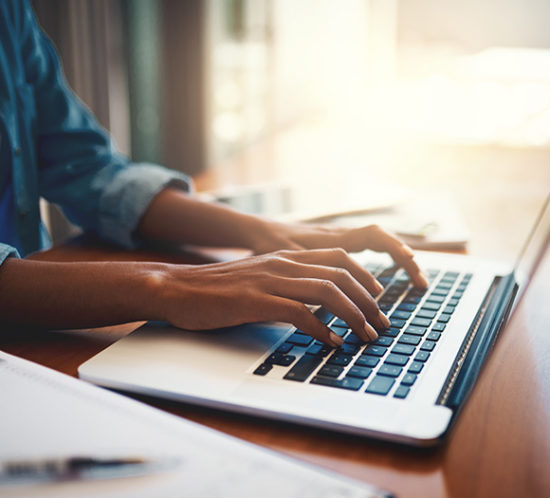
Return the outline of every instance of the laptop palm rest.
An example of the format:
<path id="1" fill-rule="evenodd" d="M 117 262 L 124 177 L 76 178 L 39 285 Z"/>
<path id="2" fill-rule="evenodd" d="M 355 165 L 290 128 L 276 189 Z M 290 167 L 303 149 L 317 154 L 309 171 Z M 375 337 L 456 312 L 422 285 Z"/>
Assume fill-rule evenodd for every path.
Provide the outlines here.
<path id="1" fill-rule="evenodd" d="M 204 331 L 190 331 L 178 329 L 165 324 L 149 323 L 113 345 L 79 367 L 80 378 L 112 388 L 133 391 L 138 385 L 140 393 L 149 390 L 150 394 L 159 394 L 159 385 L 163 392 L 186 392 L 193 396 L 208 397 L 209 392 L 230 392 L 242 378 L 243 373 L 251 369 L 266 352 L 286 334 L 290 326 L 286 324 L 269 323 L 247 324 L 234 327 Z"/>

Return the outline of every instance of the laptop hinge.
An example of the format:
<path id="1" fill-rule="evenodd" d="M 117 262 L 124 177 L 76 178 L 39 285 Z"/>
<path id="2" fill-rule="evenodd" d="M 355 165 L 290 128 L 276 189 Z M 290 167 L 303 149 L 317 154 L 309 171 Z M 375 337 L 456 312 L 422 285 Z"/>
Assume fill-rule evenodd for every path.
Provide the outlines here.
<path id="1" fill-rule="evenodd" d="M 492 348 L 497 337 L 510 312 L 518 287 L 513 274 L 503 277 L 496 277 L 493 282 L 471 327 L 465 338 L 438 399 L 437 404 L 441 404 L 456 410 L 464 402 L 471 390 L 481 370 L 485 359 Z"/>

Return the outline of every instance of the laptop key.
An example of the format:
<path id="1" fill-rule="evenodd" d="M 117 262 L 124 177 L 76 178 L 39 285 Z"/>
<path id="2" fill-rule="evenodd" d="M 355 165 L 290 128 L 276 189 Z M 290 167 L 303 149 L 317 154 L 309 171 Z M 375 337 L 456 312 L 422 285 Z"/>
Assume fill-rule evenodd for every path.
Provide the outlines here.
<path id="1" fill-rule="evenodd" d="M 395 382 L 394 378 L 381 375 L 376 375 L 370 383 L 367 388 L 365 392 L 368 393 L 380 395 L 386 395 L 391 389 Z"/>
<path id="2" fill-rule="evenodd" d="M 363 379 L 367 379 L 372 372 L 372 368 L 356 366 L 352 366 L 346 375 L 350 377 L 355 377 Z"/>
<path id="3" fill-rule="evenodd" d="M 365 348 L 365 349 L 362 354 L 367 355 L 382 357 L 387 352 L 387 348 L 380 346 L 370 345 Z"/>
<path id="4" fill-rule="evenodd" d="M 312 384 L 322 385 L 324 386 L 340 388 L 357 391 L 361 388 L 364 382 L 362 379 L 350 377 L 346 377 L 340 380 L 326 377 L 315 376 L 311 381 Z"/>
<path id="5" fill-rule="evenodd" d="M 326 324 L 331 321 L 333 317 L 334 319 L 334 314 L 333 314 L 324 308 L 323 309 L 322 307 L 315 311 L 314 315 L 322 322 Z"/>
<path id="6" fill-rule="evenodd" d="M 409 373 L 417 374 L 420 373 L 424 366 L 424 363 L 417 361 L 413 361 L 409 367 L 408 370 Z"/>
<path id="7" fill-rule="evenodd" d="M 422 309 L 429 310 L 437 311 L 440 309 L 441 305 L 441 303 L 439 303 L 427 301 L 422 305 Z"/>
<path id="8" fill-rule="evenodd" d="M 394 396 L 395 398 L 399 398 L 402 399 L 406 398 L 410 391 L 410 388 L 404 385 L 400 385 L 395 391 Z"/>
<path id="9" fill-rule="evenodd" d="M 449 305 L 447 305 L 442 311 L 442 313 L 449 314 L 449 315 L 453 313 L 455 310 L 455 306 Z"/>
<path id="10" fill-rule="evenodd" d="M 361 339 L 353 333 L 349 333 L 346 337 L 345 339 L 345 343 L 348 344 L 357 345 L 361 345 L 365 344 L 365 341 Z"/>
<path id="11" fill-rule="evenodd" d="M 450 306 L 454 306 L 458 305 L 459 301 L 459 299 L 453 299 L 455 298 L 448 300 L 448 305 Z"/>
<path id="12" fill-rule="evenodd" d="M 449 319 L 450 321 L 451 315 L 449 314 L 441 314 L 438 318 L 438 320 L 437 321 L 441 323 L 448 323 Z"/>
<path id="13" fill-rule="evenodd" d="M 397 308 L 397 310 L 408 311 L 413 311 L 416 309 L 416 305 L 411 303 L 401 303 Z"/>
<path id="14" fill-rule="evenodd" d="M 400 330 L 396 328 L 392 327 L 390 327 L 390 328 L 380 332 L 380 336 L 384 336 L 395 337 L 399 334 Z"/>
<path id="15" fill-rule="evenodd" d="M 429 327 L 431 323 L 431 320 L 426 318 L 415 318 L 411 321 L 411 325 L 425 327 Z"/>
<path id="16" fill-rule="evenodd" d="M 398 310 L 397 310 L 391 315 L 390 319 L 392 318 L 405 320 L 409 319 L 412 313 L 408 311 Z"/>
<path id="17" fill-rule="evenodd" d="M 312 337 L 296 333 L 294 333 L 288 338 L 287 338 L 286 342 L 297 346 L 304 347 L 308 346 L 312 343 L 313 339 Z"/>
<path id="18" fill-rule="evenodd" d="M 347 355 L 349 355 L 353 356 L 357 354 L 359 350 L 360 349 L 358 345 L 356 345 L 344 343 L 344 344 L 336 349 L 336 352 Z"/>
<path id="19" fill-rule="evenodd" d="M 286 374 L 283 379 L 298 381 L 302 382 L 306 380 L 313 372 L 322 362 L 322 358 L 316 356 L 310 355 L 303 355 Z"/>
<path id="20" fill-rule="evenodd" d="M 426 333 L 427 329 L 426 327 L 413 326 L 411 325 L 405 329 L 405 333 L 408 334 L 420 336 L 424 335 Z"/>
<path id="21" fill-rule="evenodd" d="M 324 365 L 319 371 L 317 375 L 331 377 L 336 378 L 340 376 L 344 369 L 343 367 L 331 365 Z"/>
<path id="22" fill-rule="evenodd" d="M 267 358 L 265 362 L 281 366 L 289 366 L 295 361 L 296 357 L 292 355 L 284 355 L 280 353 L 273 353 Z"/>
<path id="23" fill-rule="evenodd" d="M 432 330 L 434 331 L 441 332 L 445 330 L 446 325 L 445 323 L 437 322 L 433 325 Z"/>
<path id="24" fill-rule="evenodd" d="M 450 278 L 455 279 L 457 278 L 459 274 L 458 272 L 450 271 L 446 271 L 443 277 L 444 278 Z"/>
<path id="25" fill-rule="evenodd" d="M 391 351 L 391 353 L 396 353 L 401 355 L 405 355 L 409 356 L 414 353 L 415 349 L 416 349 L 415 346 L 404 344 L 399 343 L 395 345 Z"/>
<path id="26" fill-rule="evenodd" d="M 429 359 L 430 355 L 430 352 L 426 351 L 419 351 L 416 355 L 414 359 L 416 361 L 425 362 Z"/>
<path id="27" fill-rule="evenodd" d="M 424 308 L 422 308 L 417 312 L 416 317 L 422 318 L 431 319 L 435 318 L 437 312 L 433 310 L 429 310 Z"/>
<path id="28" fill-rule="evenodd" d="M 407 344 L 416 346 L 420 343 L 421 339 L 422 338 L 414 335 L 407 334 L 403 334 L 398 340 L 398 343 Z"/>
<path id="29" fill-rule="evenodd" d="M 392 377 L 397 377 L 401 374 L 403 369 L 401 367 L 393 365 L 387 364 L 385 363 L 380 367 L 378 371 L 378 375 L 382 375 Z"/>
<path id="30" fill-rule="evenodd" d="M 403 366 L 407 364 L 409 360 L 409 357 L 404 355 L 396 354 L 391 353 L 386 359 L 384 363 L 385 364 L 389 364 L 399 366 Z"/>
<path id="31" fill-rule="evenodd" d="M 405 374 L 401 382 L 402 385 L 408 386 L 412 386 L 416 380 L 417 379 L 417 375 L 409 372 Z"/>
<path id="32" fill-rule="evenodd" d="M 360 356 L 354 363 L 355 366 L 367 367 L 372 368 L 376 366 L 379 362 L 379 358 L 372 356 Z"/>
<path id="33" fill-rule="evenodd" d="M 330 325 L 332 325 L 338 327 L 344 328 L 348 329 L 349 327 L 342 319 L 338 318 Z"/>
<path id="34" fill-rule="evenodd" d="M 378 345 L 386 347 L 390 346 L 393 342 L 393 338 L 389 336 L 379 336 L 379 338 L 371 343 L 374 345 Z"/>
<path id="35" fill-rule="evenodd" d="M 428 297 L 427 301 L 430 302 L 443 303 L 444 300 L 445 302 L 445 296 L 430 294 Z"/>
<path id="36" fill-rule="evenodd" d="M 394 318 L 390 318 L 391 327 L 397 328 L 399 329 L 403 327 L 405 325 L 406 321 L 406 320 Z"/>
<path id="37" fill-rule="evenodd" d="M 426 337 L 426 339 L 433 341 L 436 341 L 440 339 L 441 333 L 436 331 L 431 331 Z"/>
<path id="38" fill-rule="evenodd" d="M 333 349 L 325 345 L 319 344 L 313 344 L 306 352 L 306 354 L 324 357 L 328 355 L 332 350 Z"/>
<path id="39" fill-rule="evenodd" d="M 272 370 L 272 365 L 268 363 L 264 363 L 260 365 L 259 365 L 253 373 L 256 375 L 265 375 L 270 371 Z"/>
<path id="40" fill-rule="evenodd" d="M 436 342 L 428 340 L 425 340 L 421 346 L 421 350 L 427 351 L 431 351 L 435 348 Z"/>
<path id="41" fill-rule="evenodd" d="M 342 328 L 331 324 L 329 328 L 337 335 L 341 337 L 345 336 L 348 330 L 347 328 Z"/>
<path id="42" fill-rule="evenodd" d="M 404 298 L 403 303 L 417 304 L 422 300 L 422 296 L 408 295 Z"/>
<path id="43" fill-rule="evenodd" d="M 327 365 L 347 366 L 353 360 L 352 356 L 347 355 L 340 353 L 335 353 L 326 361 Z"/>
<path id="44" fill-rule="evenodd" d="M 293 346 L 292 344 L 288 343 L 285 342 L 278 347 L 275 352 L 283 354 L 286 354 L 292 350 Z"/>

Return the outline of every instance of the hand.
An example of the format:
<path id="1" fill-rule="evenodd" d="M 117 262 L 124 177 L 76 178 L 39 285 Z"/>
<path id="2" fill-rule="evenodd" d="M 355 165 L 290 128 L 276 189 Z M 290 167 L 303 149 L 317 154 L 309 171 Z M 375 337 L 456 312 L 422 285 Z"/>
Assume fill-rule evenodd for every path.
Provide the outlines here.
<path id="1" fill-rule="evenodd" d="M 316 318 L 305 304 L 321 305 L 345 321 L 359 338 L 368 341 L 377 338 L 376 328 L 382 329 L 389 326 L 389 321 L 380 311 L 372 296 L 382 291 L 380 284 L 342 249 L 317 249 L 313 250 L 286 250 L 236 261 L 198 266 L 180 265 L 163 265 L 164 270 L 154 272 L 157 290 L 151 293 L 161 300 L 153 304 L 164 314 L 162 318 L 179 327 L 194 330 L 215 328 L 259 321 L 279 321 L 291 323 L 304 332 L 321 341 L 332 346 L 339 346 L 344 341 Z"/>
<path id="2" fill-rule="evenodd" d="M 342 248 L 349 252 L 357 252 L 369 249 L 376 251 L 389 253 L 397 265 L 405 269 L 415 287 L 426 288 L 428 283 L 414 259 L 414 254 L 411 248 L 375 224 L 360 228 L 348 228 L 328 225 L 298 224 L 287 224 L 272 222 L 266 222 L 261 232 L 254 242 L 253 250 L 259 254 L 282 249 L 302 250 L 307 249 L 332 248 Z"/>

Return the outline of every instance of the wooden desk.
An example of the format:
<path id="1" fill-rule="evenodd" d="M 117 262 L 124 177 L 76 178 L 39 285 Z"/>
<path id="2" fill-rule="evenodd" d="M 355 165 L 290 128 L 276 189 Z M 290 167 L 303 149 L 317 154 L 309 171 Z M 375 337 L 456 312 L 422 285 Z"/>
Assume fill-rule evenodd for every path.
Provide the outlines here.
<path id="1" fill-rule="evenodd" d="M 417 450 L 325 431 L 168 402 L 143 398 L 148 403 L 230 434 L 391 490 L 401 496 L 422 497 L 485 497 L 500 496 L 520 497 L 550 496 L 550 474 L 546 469 L 550 456 L 550 310 L 548 305 L 550 293 L 550 252 L 546 257 L 513 318 L 499 340 L 469 400 L 448 440 L 442 447 L 431 450 Z M 20 332 L 0 335 L 0 349 L 74 376 L 80 364 L 136 328 L 138 323 L 92 330 L 49 332 Z M 189 260 L 180 256 L 160 257 L 153 253 L 131 253 L 100 247 L 83 248 L 64 246 L 36 256 L 47 260 L 160 259 L 174 261 Z"/>
<path id="2" fill-rule="evenodd" d="M 406 497 L 525 497 L 550 496 L 550 473 L 547 468 L 550 455 L 550 254 L 547 254 L 536 276 L 512 320 L 499 340 L 469 400 L 445 445 L 432 450 L 422 451 L 324 431 L 146 398 L 150 404 L 236 436 L 385 488 Z M 423 154 L 402 148 L 383 148 L 384 156 L 368 160 L 351 154 L 345 146 L 325 140 L 285 136 L 280 143 L 257 147 L 238 159 L 199 179 L 197 183 L 202 190 L 229 183 L 249 183 L 292 178 L 298 183 L 313 179 L 323 202 L 340 198 L 339 183 L 320 174 L 330 170 L 334 162 L 353 164 L 379 162 L 386 166 L 380 170 L 364 172 L 367 180 L 374 174 L 389 184 L 399 182 L 409 188 L 438 191 L 443 186 L 454 195 L 472 233 L 470 247 L 472 254 L 510 259 L 518 250 L 550 185 L 549 151 L 543 150 L 440 149 Z M 102 329 L 58 332 L 21 332 L 0 335 L 0 349 L 75 376 L 80 364 L 136 328 L 138 323 Z M 97 246 L 77 247 L 68 245 L 35 256 L 41 259 L 66 261 L 114 259 L 188 261 L 177 255 L 169 256 L 143 252 L 130 253 Z M 382 150 L 375 144 L 361 145 L 361 149 Z"/>

